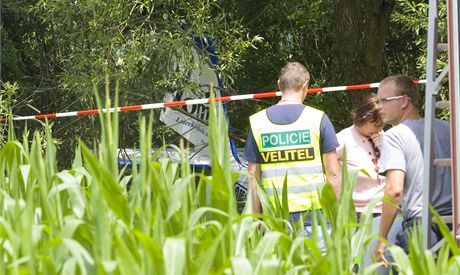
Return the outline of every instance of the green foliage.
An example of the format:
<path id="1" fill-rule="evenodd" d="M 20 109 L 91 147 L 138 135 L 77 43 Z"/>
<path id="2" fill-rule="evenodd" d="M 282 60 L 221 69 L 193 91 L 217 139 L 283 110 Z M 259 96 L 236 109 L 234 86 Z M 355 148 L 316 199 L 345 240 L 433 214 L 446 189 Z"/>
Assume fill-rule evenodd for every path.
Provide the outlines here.
<path id="1" fill-rule="evenodd" d="M 12 83 L 8 82 L 2 84 L 2 88 L 0 94 L 0 115 L 4 117 L 8 115 L 11 110 L 12 106 L 16 103 L 16 101 L 14 97 L 17 92 L 18 92 L 19 88 L 19 86 L 17 82 Z"/>
<path id="2" fill-rule="evenodd" d="M 422 79 L 426 77 L 427 54 L 428 14 L 428 9 L 429 5 L 426 1 L 398 0 L 395 11 L 392 16 L 392 28 L 390 32 L 390 37 L 387 46 L 386 58 L 388 59 L 388 69 L 391 74 L 406 74 L 414 78 Z M 445 1 L 439 1 L 438 28 L 438 43 L 447 43 L 447 9 Z M 448 64 L 448 57 L 447 52 L 439 52 L 437 56 L 437 76 Z M 448 88 L 446 82 L 441 88 L 437 96 L 437 100 L 448 100 Z M 445 120 L 449 120 L 450 110 L 446 109 L 437 111 L 437 117 Z M 422 92 L 421 103 L 421 112 L 423 115 L 424 109 L 424 86 L 420 86 Z M 404 43 L 400 42 L 404 39 Z"/>
<path id="3" fill-rule="evenodd" d="M 443 235 L 446 241 L 435 256 L 431 251 L 424 248 L 422 231 L 420 226 L 415 226 L 409 238 L 409 255 L 406 255 L 400 247 L 394 246 L 389 247 L 395 261 L 394 266 L 399 273 L 408 274 L 457 274 L 460 269 L 460 250 L 456 242 L 447 226 L 436 211 L 431 207 L 431 211 L 436 222 L 440 228 Z"/>
<path id="4" fill-rule="evenodd" d="M 213 46 L 219 57 L 219 65 L 215 68 L 229 84 L 235 71 L 240 66 L 242 54 L 260 39 L 256 36 L 250 36 L 238 20 L 229 20 L 221 6 L 221 1 L 173 1 L 169 0 L 125 1 L 120 0 L 108 1 L 85 0 L 81 1 L 18 1 L 7 0 L 2 2 L 2 58 L 2 82 L 17 82 L 21 88 L 14 96 L 18 103 L 13 106 L 14 114 L 27 115 L 33 112 L 47 113 L 93 109 L 98 105 L 92 96 L 93 86 L 103 90 L 107 73 L 118 80 L 120 104 L 129 105 L 161 101 L 166 92 L 190 90 L 199 91 L 199 84 L 190 76 L 203 59 L 209 59 L 208 54 L 194 48 L 194 38 L 213 38 Z M 98 143 L 100 126 L 97 118 L 85 118 L 83 122 L 77 118 L 70 122 L 66 120 L 55 121 L 53 136 L 72 148 L 78 145 L 76 135 L 88 144 Z M 120 121 L 120 147 L 133 147 L 138 139 L 137 124 L 138 114 L 124 114 Z M 173 137 L 172 131 L 158 124 L 153 140 L 157 146 L 162 146 L 163 134 Z M 60 165 L 70 167 L 72 152 L 60 146 Z M 29 127 L 35 129 L 42 126 L 32 123 Z M 110 82 L 111 89 L 115 88 L 115 82 Z M 159 119 L 156 113 L 155 122 Z"/>
<path id="5" fill-rule="evenodd" d="M 414 77 L 425 78 L 426 62 L 427 34 L 428 32 L 428 9 L 429 5 L 426 1 L 398 0 L 395 11 L 392 16 L 393 23 L 388 45 L 389 50 L 387 57 L 390 63 L 389 69 L 392 74 L 400 73 L 404 73 Z M 447 43 L 446 6 L 444 1 L 439 1 L 439 43 Z M 440 68 L 447 63 L 447 53 L 441 53 L 438 60 Z M 402 50 L 410 51 L 412 55 L 405 54 Z M 405 37 L 405 44 L 400 43 L 402 37 Z"/>

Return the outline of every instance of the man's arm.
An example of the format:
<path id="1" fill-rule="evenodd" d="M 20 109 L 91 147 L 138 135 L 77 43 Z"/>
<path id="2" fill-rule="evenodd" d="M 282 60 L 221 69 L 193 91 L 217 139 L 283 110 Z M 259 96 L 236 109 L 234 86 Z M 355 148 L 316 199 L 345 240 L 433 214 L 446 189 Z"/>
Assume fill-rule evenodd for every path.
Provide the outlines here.
<path id="1" fill-rule="evenodd" d="M 392 200 L 384 199 L 382 207 L 382 213 L 380 225 L 379 230 L 379 239 L 376 245 L 374 252 L 376 257 L 378 261 L 382 262 L 386 267 L 388 263 L 384 256 L 385 244 L 382 239 L 387 239 L 387 236 L 390 230 L 398 211 L 397 206 L 398 208 L 402 200 L 404 183 L 405 172 L 401 170 L 393 169 L 395 170 L 389 170 L 386 172 L 386 176 L 385 197 Z"/>
<path id="2" fill-rule="evenodd" d="M 248 188 L 250 192 L 252 201 L 253 209 L 253 213 L 261 213 L 261 207 L 260 202 L 257 191 L 257 181 L 261 179 L 261 173 L 260 164 L 256 163 L 249 162 L 248 165 Z"/>
<path id="3" fill-rule="evenodd" d="M 323 154 L 322 153 L 322 158 L 325 172 L 327 180 L 331 183 L 333 187 L 337 197 L 338 198 L 340 197 L 341 189 L 341 171 L 337 156 L 336 150 L 333 150 L 327 153 Z"/>

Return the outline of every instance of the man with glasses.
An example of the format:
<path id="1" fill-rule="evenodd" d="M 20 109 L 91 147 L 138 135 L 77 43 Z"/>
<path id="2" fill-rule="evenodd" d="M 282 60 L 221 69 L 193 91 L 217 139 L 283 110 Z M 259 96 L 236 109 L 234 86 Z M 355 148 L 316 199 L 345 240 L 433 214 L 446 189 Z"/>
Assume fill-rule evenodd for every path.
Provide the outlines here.
<path id="1" fill-rule="evenodd" d="M 382 140 L 379 173 L 386 176 L 385 196 L 390 199 L 383 202 L 381 221 L 379 231 L 379 240 L 375 248 L 376 259 L 387 267 L 388 263 L 384 255 L 386 245 L 384 241 L 400 207 L 404 220 L 402 224 L 403 229 L 398 234 L 396 243 L 408 253 L 408 245 L 407 236 L 417 224 L 421 224 L 423 189 L 423 157 L 424 135 L 424 120 L 419 113 L 419 89 L 409 77 L 402 75 L 396 75 L 385 78 L 380 84 L 377 95 L 378 108 L 384 123 L 394 126 L 384 134 Z M 449 167 L 435 167 L 434 172 L 434 179 L 435 185 L 432 196 L 432 205 L 440 215 L 452 215 L 451 194 L 451 173 Z M 450 128 L 447 122 L 435 119 L 434 158 L 450 158 Z M 435 244 L 442 237 L 437 226 L 433 225 L 431 236 L 431 245 Z"/>

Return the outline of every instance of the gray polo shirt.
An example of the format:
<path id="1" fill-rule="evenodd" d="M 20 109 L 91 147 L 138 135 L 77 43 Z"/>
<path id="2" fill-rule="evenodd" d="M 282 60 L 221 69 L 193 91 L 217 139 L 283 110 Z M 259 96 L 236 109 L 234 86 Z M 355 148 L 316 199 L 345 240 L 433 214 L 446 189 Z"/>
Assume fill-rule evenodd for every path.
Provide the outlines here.
<path id="1" fill-rule="evenodd" d="M 423 160 L 424 132 L 424 118 L 416 120 L 407 120 L 392 128 L 386 132 L 382 139 L 380 166 L 380 174 L 385 175 L 388 170 L 397 169 L 405 172 L 403 196 L 401 206 L 404 219 L 421 216 L 423 195 Z M 442 215 L 450 215 L 452 212 L 452 198 L 451 175 L 450 167 L 436 167 L 434 170 L 434 182 L 435 186 L 432 198 L 432 204 L 437 211 Z M 434 158 L 450 158 L 450 128 L 447 122 L 436 119 L 434 133 Z"/>

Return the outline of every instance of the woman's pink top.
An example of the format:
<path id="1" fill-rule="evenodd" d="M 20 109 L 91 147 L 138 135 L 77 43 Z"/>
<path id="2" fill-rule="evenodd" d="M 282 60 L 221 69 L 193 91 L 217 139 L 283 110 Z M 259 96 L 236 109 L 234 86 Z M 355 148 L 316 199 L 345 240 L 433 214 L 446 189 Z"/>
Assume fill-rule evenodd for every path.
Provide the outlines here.
<path id="1" fill-rule="evenodd" d="M 373 211 L 373 213 L 381 213 L 382 201 L 385 184 L 385 177 L 378 175 L 378 160 L 373 145 L 367 138 L 359 133 L 354 125 L 353 125 L 337 133 L 337 138 L 340 145 L 337 149 L 337 153 L 340 164 L 342 164 L 342 155 L 344 145 L 346 145 L 348 170 L 358 169 L 362 169 L 366 170 L 370 177 L 361 172 L 358 175 L 353 194 L 353 198 L 356 210 L 356 212 L 362 212 L 367 204 L 373 199 L 377 197 L 380 199 Z"/>

